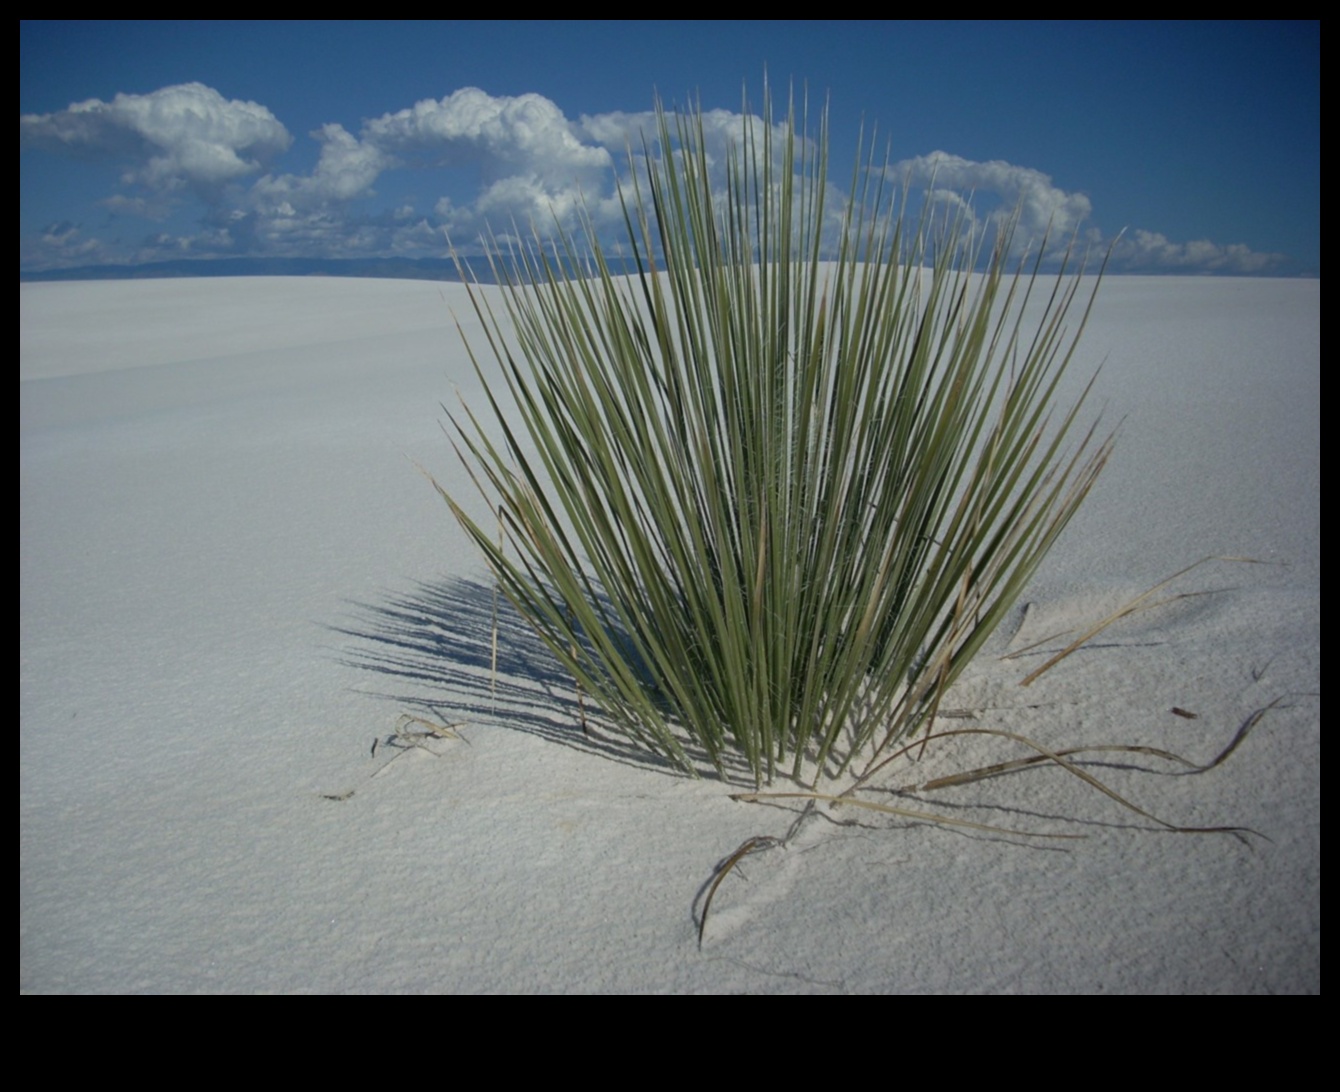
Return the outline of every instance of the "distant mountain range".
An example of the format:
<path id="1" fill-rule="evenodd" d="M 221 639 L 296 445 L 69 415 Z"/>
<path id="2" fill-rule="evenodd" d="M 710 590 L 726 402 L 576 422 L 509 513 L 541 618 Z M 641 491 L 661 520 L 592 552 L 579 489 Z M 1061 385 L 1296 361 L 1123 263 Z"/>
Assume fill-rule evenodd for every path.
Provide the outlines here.
<path id="1" fill-rule="evenodd" d="M 326 276 L 457 281 L 461 279 L 455 264 L 451 259 L 369 258 L 332 259 L 310 258 L 219 258 L 215 259 L 183 259 L 134 265 L 102 265 L 35 271 L 20 271 L 20 282 L 197 277 L 269 276 Z M 463 258 L 462 262 L 480 283 L 494 283 L 494 278 L 486 260 L 479 258 Z"/>

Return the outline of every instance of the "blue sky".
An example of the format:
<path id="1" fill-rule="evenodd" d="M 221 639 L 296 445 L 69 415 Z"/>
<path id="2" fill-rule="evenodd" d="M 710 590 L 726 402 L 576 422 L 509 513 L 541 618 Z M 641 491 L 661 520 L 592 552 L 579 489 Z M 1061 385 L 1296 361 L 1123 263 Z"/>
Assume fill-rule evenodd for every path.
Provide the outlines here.
<path id="1" fill-rule="evenodd" d="M 1319 275 L 1320 23 L 626 22 L 66 22 L 20 22 L 20 271 L 194 257 L 444 257 L 444 233 L 473 240 L 483 226 L 573 208 L 579 192 L 597 211 L 608 208 L 626 137 L 645 124 L 655 91 L 672 104 L 698 95 L 722 134 L 733 131 L 746 87 L 756 107 L 765 71 L 775 88 L 807 85 L 813 102 L 829 97 L 835 182 L 848 183 L 862 122 L 877 129 L 902 177 L 925 182 L 934 162 L 938 187 L 974 192 L 982 208 L 1022 203 L 1026 233 L 1051 220 L 1102 245 L 1126 229 L 1113 260 L 1118 272 Z"/>

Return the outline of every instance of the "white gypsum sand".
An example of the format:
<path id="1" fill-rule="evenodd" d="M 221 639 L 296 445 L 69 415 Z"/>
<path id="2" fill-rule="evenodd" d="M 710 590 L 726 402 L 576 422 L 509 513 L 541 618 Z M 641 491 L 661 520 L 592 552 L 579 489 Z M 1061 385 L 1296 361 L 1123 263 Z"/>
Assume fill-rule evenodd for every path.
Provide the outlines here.
<path id="1" fill-rule="evenodd" d="M 785 835 L 797 809 L 733 803 L 718 780 L 691 781 L 628 752 L 581 718 L 571 687 L 507 610 L 500 615 L 500 678 L 490 683 L 491 584 L 484 566 L 414 462 L 462 497 L 471 490 L 439 426 L 438 400 L 484 404 L 450 317 L 473 318 L 458 284 L 313 278 L 182 280 L 20 285 L 21 991 L 1094 991 L 1319 992 L 1319 281 L 1113 277 L 1105 283 L 1072 373 L 1077 380 L 1105 360 L 1094 404 L 1123 429 L 1107 471 L 1001 632 L 946 702 L 976 715 L 938 725 L 1004 728 L 1054 747 L 1134 742 L 1209 761 L 1255 711 L 1283 696 L 1226 764 L 1203 775 L 1173 776 L 1154 758 L 1092 756 L 1086 768 L 1158 816 L 1180 824 L 1249 826 L 1271 839 L 1165 833 L 1054 768 L 901 800 L 987 824 L 1089 834 L 1083 842 L 1030 841 L 843 811 L 809 819 L 790 846 L 750 858 L 717 891 L 701 953 L 692 916 L 714 864 L 750 837 Z M 1206 554 L 1250 556 L 1270 565 L 1204 564 L 1168 591 L 1220 590 L 1125 619 L 1025 689 L 1016 685 L 1046 654 L 1002 662 L 1000 652 L 1098 618 Z M 944 742 L 885 780 L 894 787 L 1017 755 L 1007 744 L 971 737 Z M 465 740 L 418 738 L 431 750 L 370 744 L 423 722 L 459 725 Z"/>

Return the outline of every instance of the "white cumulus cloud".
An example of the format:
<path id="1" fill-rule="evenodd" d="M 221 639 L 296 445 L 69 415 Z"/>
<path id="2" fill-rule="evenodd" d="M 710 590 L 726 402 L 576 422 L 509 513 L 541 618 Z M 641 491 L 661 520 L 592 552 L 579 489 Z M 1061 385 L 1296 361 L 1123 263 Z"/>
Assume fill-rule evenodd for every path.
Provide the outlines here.
<path id="1" fill-rule="evenodd" d="M 54 113 L 22 116 L 20 120 L 21 142 L 44 150 L 112 160 L 126 165 L 125 181 L 137 182 L 156 190 L 171 190 L 186 186 L 216 186 L 261 171 L 264 162 L 287 150 L 293 139 L 268 109 L 254 102 L 225 99 L 218 91 L 197 82 L 163 88 L 147 95 L 119 94 L 109 103 L 94 98 Z"/>
<path id="2" fill-rule="evenodd" d="M 678 153 L 659 146 L 656 113 L 612 111 L 569 120 L 557 104 L 537 93 L 495 97 L 473 86 L 362 122 L 355 131 L 331 121 L 308 134 L 320 150 L 315 166 L 307 173 L 283 173 L 273 168 L 294 139 L 269 109 L 255 102 L 230 100 L 202 83 L 187 83 L 144 94 L 119 94 L 109 103 L 94 98 L 53 113 L 20 117 L 21 147 L 118 164 L 125 189 L 98 202 L 107 211 L 161 222 L 184 210 L 188 193 L 200 202 L 198 225 L 155 231 L 134 252 L 116 251 L 122 261 L 185 253 L 335 256 L 354 254 L 445 254 L 447 234 L 467 252 L 481 234 L 548 233 L 556 219 L 571 231 L 585 215 L 615 242 L 624 228 L 616 186 L 646 168 L 645 157 Z M 1105 245 L 1101 231 L 1087 224 L 1094 211 L 1086 194 L 1063 190 L 1043 171 L 999 160 L 980 162 L 938 150 L 891 165 L 889 179 L 925 191 L 932 202 L 965 216 L 972 231 L 990 228 L 1018 211 L 1017 247 L 1036 247 L 1048 230 L 1057 249 L 1078 231 L 1089 244 Z M 1122 237 L 1112 256 L 1118 269 L 1249 273 L 1266 271 L 1284 257 L 1202 240 L 1179 244 L 1156 232 L 1135 229 Z M 743 114 L 711 109 L 698 118 L 708 178 L 716 192 L 725 192 L 729 148 L 739 145 L 746 130 Z M 114 252 L 78 229 L 66 227 L 34 236 L 21 245 L 21 263 L 63 265 Z M 389 193 L 383 211 L 370 202 L 383 175 L 411 170 L 423 176 L 413 196 Z M 825 236 L 843 219 L 845 195 L 830 184 L 822 214 Z M 787 128 L 779 122 L 771 129 L 774 168 L 780 168 Z M 755 154 L 761 154 L 765 123 L 756 114 L 747 119 Z"/>
<path id="3" fill-rule="evenodd" d="M 1092 215 L 1092 207 L 1087 195 L 1062 191 L 1044 172 L 998 160 L 979 162 L 941 151 L 902 161 L 888 168 L 893 181 L 930 189 L 931 196 L 959 205 L 970 195 L 989 195 L 1000 200 L 988 219 L 1001 219 L 1018 210 L 1017 242 L 1037 244 L 1050 227 L 1052 239 L 1067 240 Z"/>
<path id="4" fill-rule="evenodd" d="M 931 200 L 965 212 L 973 229 L 1001 222 L 1018 209 L 1017 246 L 1035 246 L 1050 228 L 1053 254 L 1077 233 L 1097 250 L 1111 244 L 1096 227 L 1082 228 L 1094 212 L 1088 196 L 1067 191 L 1056 186 L 1049 174 L 999 160 L 980 162 L 939 151 L 897 163 L 888 170 L 891 179 L 924 189 Z M 1250 273 L 1265 272 L 1286 259 L 1284 254 L 1257 252 L 1242 244 L 1220 245 L 1207 240 L 1177 243 L 1156 232 L 1136 228 L 1124 234 L 1112 249 L 1112 267 L 1129 271 Z M 990 209 L 981 220 L 971 209 L 981 201 Z"/>
<path id="5" fill-rule="evenodd" d="M 379 148 L 359 140 L 337 123 L 330 123 L 309 134 L 322 145 L 319 159 L 312 173 L 306 176 L 285 175 L 275 176 L 267 175 L 256 182 L 251 191 L 251 202 L 255 208 L 292 215 L 295 206 L 307 210 L 333 203 L 339 204 L 369 195 L 376 179 L 392 162 Z"/>
<path id="6" fill-rule="evenodd" d="M 1121 238 L 1114 251 L 1113 260 L 1121 267 L 1164 271 L 1254 273 L 1264 272 L 1286 259 L 1284 254 L 1256 252 L 1243 244 L 1218 245 L 1206 239 L 1176 244 L 1162 234 L 1138 229 Z"/>
<path id="7" fill-rule="evenodd" d="M 556 104 L 537 94 L 495 97 L 475 88 L 463 88 L 440 100 L 422 100 L 413 107 L 366 122 L 362 134 L 364 141 L 409 161 L 451 166 L 479 163 L 484 166 L 486 183 L 508 176 L 531 175 L 550 185 L 565 186 L 582 175 L 596 177 L 612 165 L 606 149 L 584 144 Z"/>

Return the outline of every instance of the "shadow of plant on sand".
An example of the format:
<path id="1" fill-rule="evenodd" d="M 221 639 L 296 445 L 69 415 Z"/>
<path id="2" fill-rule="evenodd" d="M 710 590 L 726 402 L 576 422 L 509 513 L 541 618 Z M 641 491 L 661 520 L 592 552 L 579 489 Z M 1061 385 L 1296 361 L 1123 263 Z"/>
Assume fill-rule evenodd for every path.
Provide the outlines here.
<path id="1" fill-rule="evenodd" d="M 676 776 L 684 775 L 676 766 L 637 747 L 607 725 L 599 710 L 585 697 L 533 628 L 489 581 L 452 576 L 437 582 L 418 582 L 411 591 L 388 594 L 382 603 L 351 601 L 352 617 L 328 629 L 354 641 L 337 655 L 341 664 L 385 678 L 387 688 L 379 695 L 401 708 L 413 709 L 443 721 L 495 725 L 522 732 L 587 753 Z M 705 753 L 696 757 L 700 771 L 712 770 Z M 732 772 L 743 781 L 748 773 L 741 761 Z M 393 679 L 409 684 L 402 690 L 392 690 Z"/>

